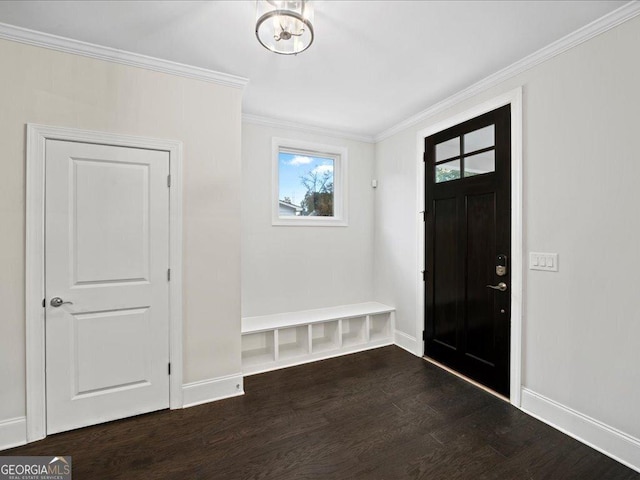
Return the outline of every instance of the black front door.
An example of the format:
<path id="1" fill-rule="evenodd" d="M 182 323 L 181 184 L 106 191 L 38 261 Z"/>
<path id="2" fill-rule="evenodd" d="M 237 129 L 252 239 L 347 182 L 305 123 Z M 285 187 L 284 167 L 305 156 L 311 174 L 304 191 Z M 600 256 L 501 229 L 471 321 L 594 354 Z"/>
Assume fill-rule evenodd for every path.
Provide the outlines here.
<path id="1" fill-rule="evenodd" d="M 426 283 L 425 354 L 503 395 L 509 396 L 510 308 L 511 273 L 510 268 L 511 242 L 511 172 L 510 105 L 498 109 L 433 135 L 425 139 L 426 185 Z"/>

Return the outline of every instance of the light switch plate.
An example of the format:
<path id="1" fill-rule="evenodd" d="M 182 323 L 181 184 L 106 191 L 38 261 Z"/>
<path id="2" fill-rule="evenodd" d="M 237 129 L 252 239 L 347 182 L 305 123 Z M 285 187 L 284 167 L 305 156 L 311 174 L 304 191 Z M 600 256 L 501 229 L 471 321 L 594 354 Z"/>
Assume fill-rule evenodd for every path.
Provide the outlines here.
<path id="1" fill-rule="evenodd" d="M 533 270 L 552 271 L 558 271 L 558 253 L 550 253 L 530 252 L 529 257 L 529 269 Z"/>

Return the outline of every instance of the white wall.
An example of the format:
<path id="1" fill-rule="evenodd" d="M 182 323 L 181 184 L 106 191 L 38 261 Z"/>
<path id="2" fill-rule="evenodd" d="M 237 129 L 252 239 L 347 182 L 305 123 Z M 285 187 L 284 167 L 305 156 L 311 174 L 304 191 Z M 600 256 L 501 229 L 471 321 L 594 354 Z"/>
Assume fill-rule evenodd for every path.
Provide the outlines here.
<path id="1" fill-rule="evenodd" d="M 523 365 L 523 384 L 527 389 L 626 434 L 634 445 L 636 468 L 640 468 L 640 410 L 637 403 L 640 396 L 640 309 L 638 305 L 638 288 L 640 284 L 640 226 L 639 203 L 640 158 L 637 145 L 640 103 L 640 16 L 625 23 L 452 108 L 378 143 L 376 150 L 377 176 L 382 180 L 376 200 L 375 287 L 376 299 L 397 306 L 397 328 L 413 337 L 422 331 L 416 312 L 417 228 L 416 217 L 417 132 L 522 84 L 524 91 L 524 250 L 559 253 L 560 271 L 552 273 L 525 270 Z"/>
<path id="2" fill-rule="evenodd" d="M 376 262 L 374 268 L 374 294 L 376 301 L 396 307 L 396 330 L 414 339 L 416 343 L 421 343 L 422 327 L 417 328 L 416 315 L 416 281 L 421 278 L 417 247 L 417 221 L 423 218 L 418 212 L 416 194 L 417 165 L 416 160 L 416 131 L 408 129 L 376 145 L 376 175 L 379 180 L 375 205 L 376 229 L 374 251 Z"/>
<path id="3" fill-rule="evenodd" d="M 242 316 L 253 316 L 302 310 L 369 301 L 373 299 L 373 280 L 374 190 L 371 186 L 374 167 L 374 148 L 372 144 L 243 122 L 242 131 Z M 272 137 L 280 137 L 348 148 L 348 227 L 337 227 L 272 226 L 271 195 Z"/>
<path id="4" fill-rule="evenodd" d="M 240 180 L 241 90 L 1 40 L 2 73 L 0 77 L 0 133 L 2 180 L 0 191 L 0 336 L 0 421 L 25 416 L 25 233 L 25 126 L 27 122 L 180 140 L 184 142 L 184 272 L 184 383 L 240 373 Z"/>

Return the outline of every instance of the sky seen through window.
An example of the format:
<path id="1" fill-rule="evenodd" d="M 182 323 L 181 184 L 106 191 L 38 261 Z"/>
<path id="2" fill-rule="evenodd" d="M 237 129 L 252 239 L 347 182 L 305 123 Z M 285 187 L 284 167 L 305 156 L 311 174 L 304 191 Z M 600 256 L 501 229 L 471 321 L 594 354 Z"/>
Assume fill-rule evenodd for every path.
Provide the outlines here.
<path id="1" fill-rule="evenodd" d="M 302 182 L 301 177 L 307 176 L 311 173 L 315 173 L 321 176 L 328 172 L 330 173 L 332 182 L 333 182 L 334 160 L 331 158 L 320 157 L 298 153 L 293 153 L 279 152 L 279 200 L 289 199 L 295 205 L 299 206 L 307 193 L 307 189 Z"/>

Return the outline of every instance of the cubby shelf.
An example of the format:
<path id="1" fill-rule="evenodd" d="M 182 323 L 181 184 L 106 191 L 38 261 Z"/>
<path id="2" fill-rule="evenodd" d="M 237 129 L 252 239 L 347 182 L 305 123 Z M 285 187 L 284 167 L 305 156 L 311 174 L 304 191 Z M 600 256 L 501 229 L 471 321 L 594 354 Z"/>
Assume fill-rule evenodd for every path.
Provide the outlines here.
<path id="1" fill-rule="evenodd" d="M 387 314 L 380 314 L 378 315 L 370 315 L 369 318 L 370 325 L 369 328 L 370 340 L 374 341 L 377 340 L 381 340 L 390 337 L 390 324 Z"/>
<path id="2" fill-rule="evenodd" d="M 356 317 L 348 319 L 344 319 L 342 322 L 342 340 L 343 346 L 360 345 L 365 343 L 368 341 L 367 318 L 366 316 L 362 317 Z"/>
<path id="3" fill-rule="evenodd" d="M 242 365 L 244 374 L 249 375 L 383 346 L 393 344 L 394 321 L 395 308 L 375 302 L 365 303 L 265 316 L 249 317 L 242 318 Z"/>
<path id="4" fill-rule="evenodd" d="M 312 347 L 312 353 L 316 353 L 340 349 L 341 346 L 339 330 L 339 321 L 330 321 L 328 322 L 320 322 L 308 325 L 311 329 Z"/>
<path id="5" fill-rule="evenodd" d="M 275 354 L 274 331 L 266 331 L 248 335 L 242 335 L 242 360 L 243 366 L 251 367 L 251 366 L 267 364 L 275 361 Z"/>
<path id="6" fill-rule="evenodd" d="M 303 356 L 309 354 L 309 349 L 308 328 L 305 326 L 298 326 L 296 327 L 284 328 L 277 330 L 277 343 L 274 342 L 274 346 L 277 346 L 278 358 L 283 360 Z"/>

